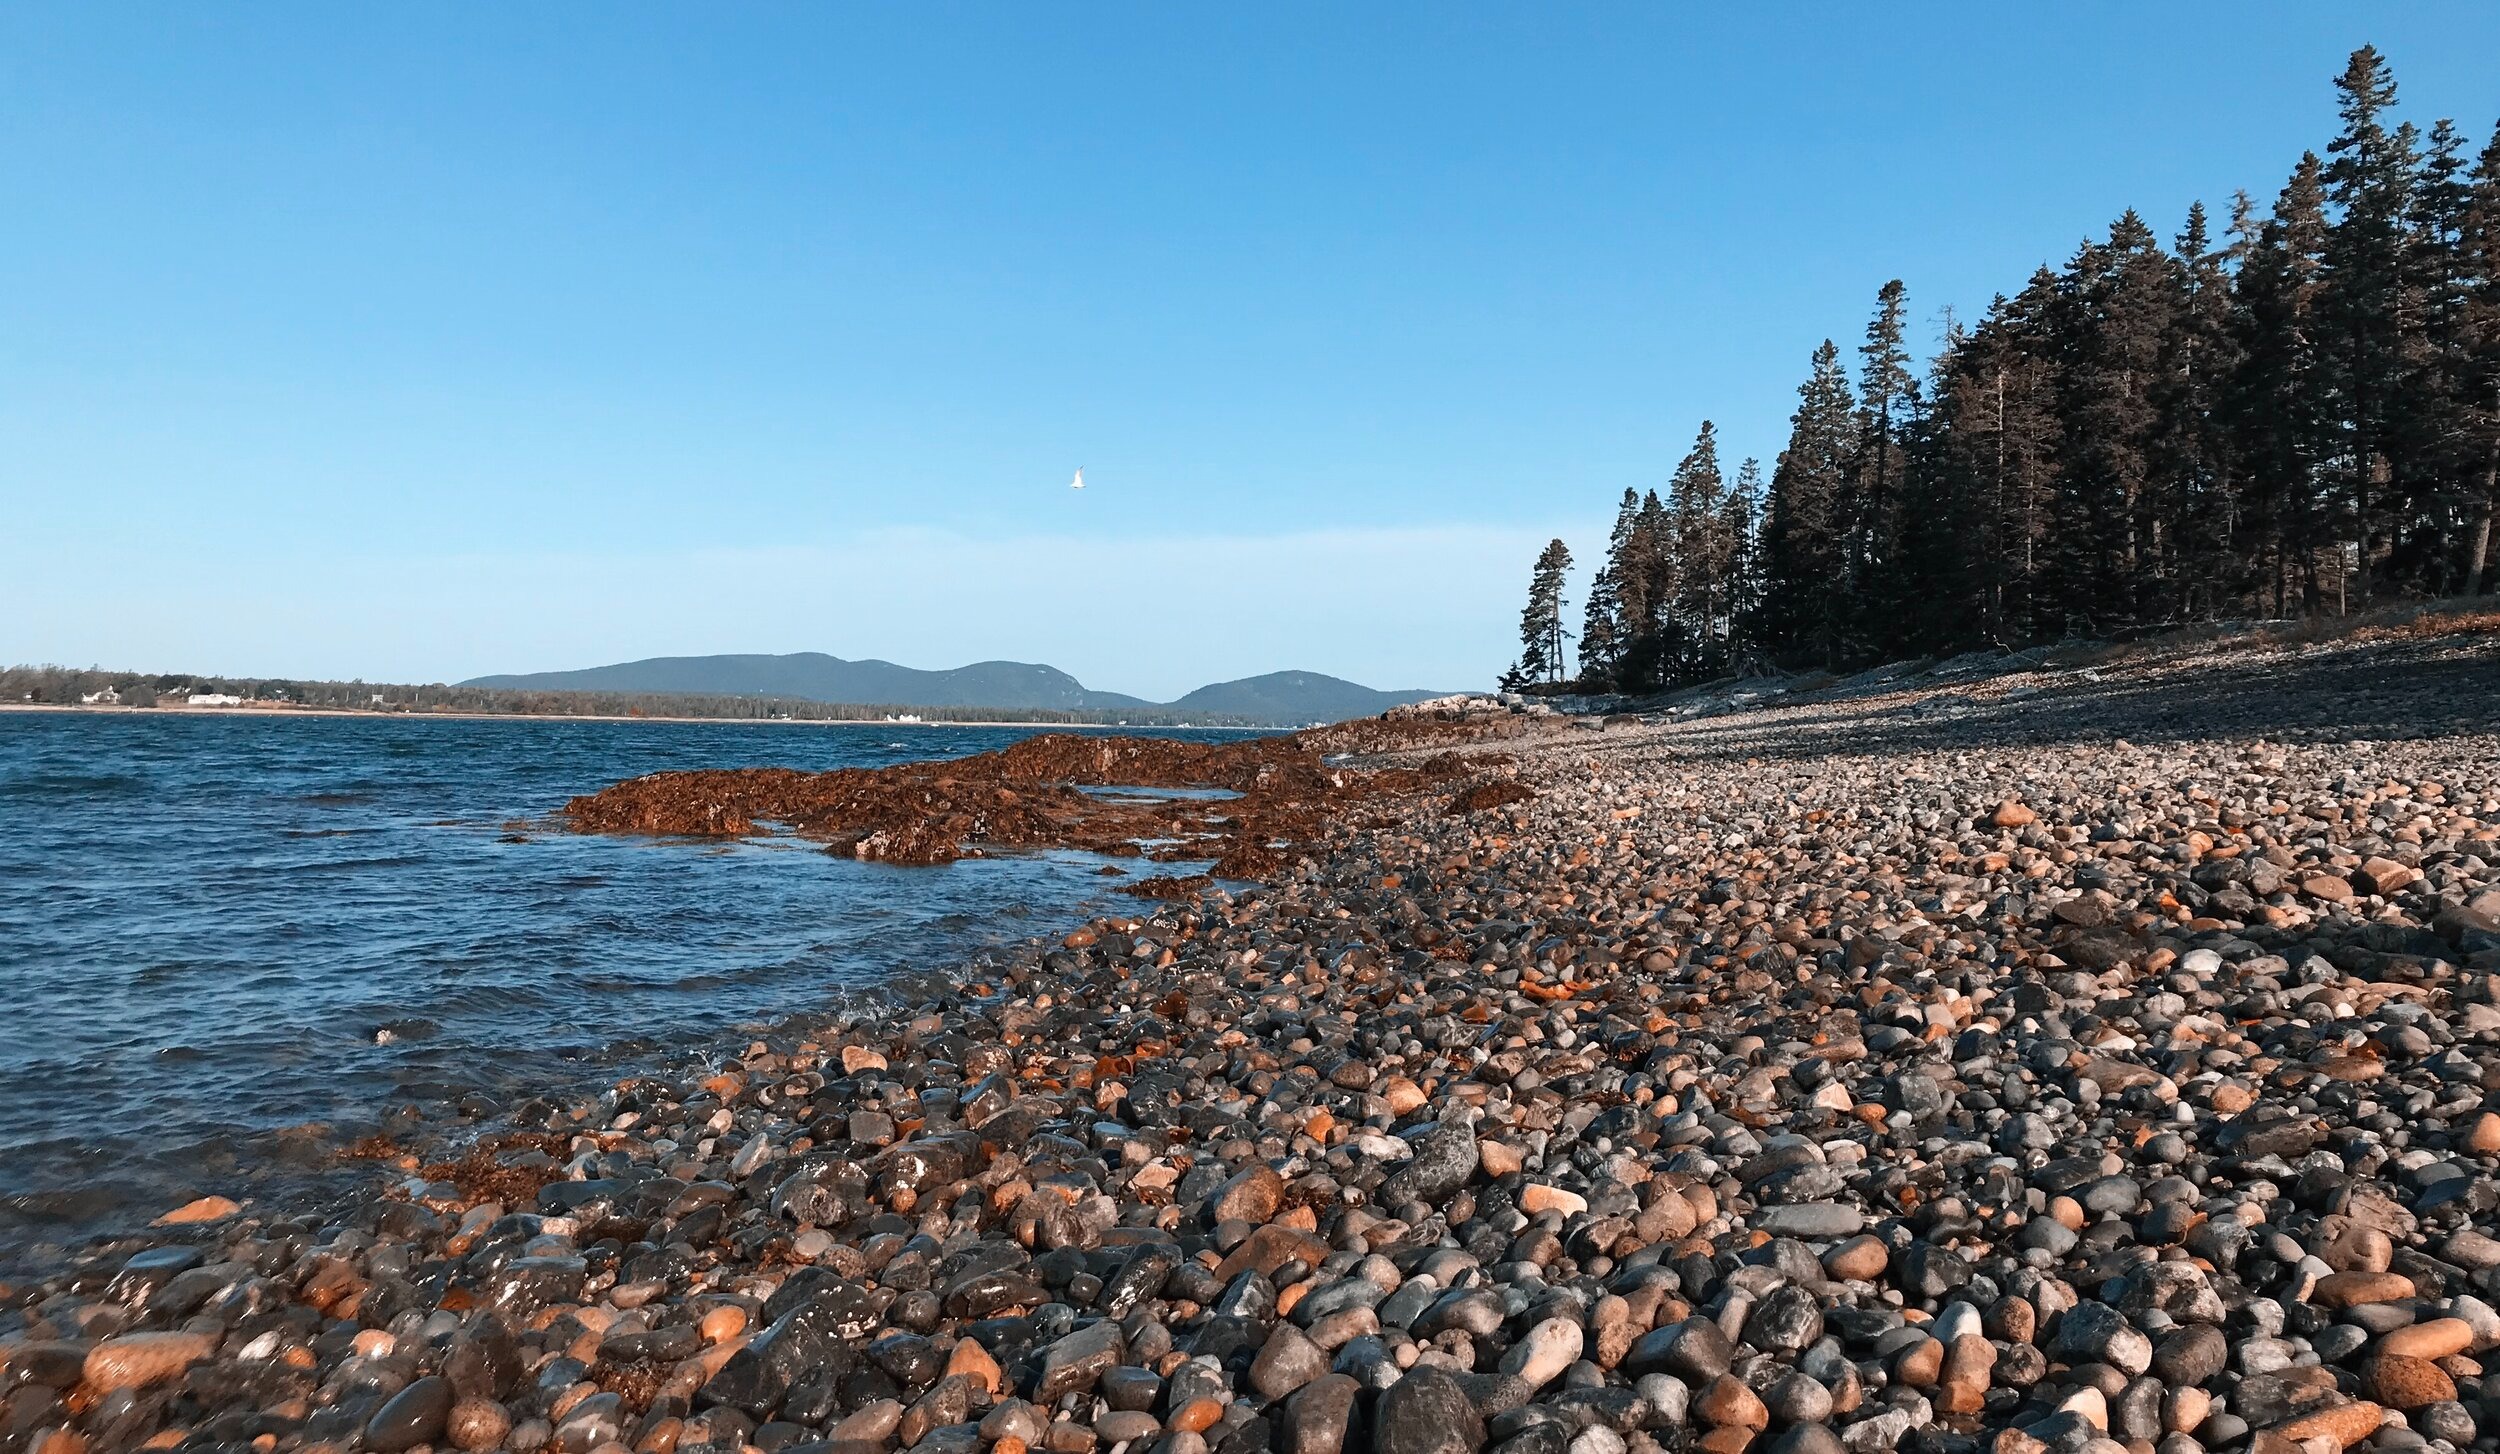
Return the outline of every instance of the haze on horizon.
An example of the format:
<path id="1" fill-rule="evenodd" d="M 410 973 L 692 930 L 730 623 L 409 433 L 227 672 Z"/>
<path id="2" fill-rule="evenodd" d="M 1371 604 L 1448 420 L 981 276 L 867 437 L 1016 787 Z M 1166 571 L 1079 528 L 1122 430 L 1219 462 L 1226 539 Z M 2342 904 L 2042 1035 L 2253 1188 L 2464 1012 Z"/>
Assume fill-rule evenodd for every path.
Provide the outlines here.
<path id="1" fill-rule="evenodd" d="M 187 7 L 156 4 L 1 11 L 0 493 L 16 548 L 0 578 L 0 660 L 369 680 L 455 680 L 675 654 L 818 651 L 940 669 L 990 657 L 1052 663 L 1094 687 L 1163 700 L 1205 682 L 1299 667 L 1382 687 L 1487 685 L 1509 656 L 1530 558 L 1554 534 L 1590 561 L 1623 488 L 1659 486 L 1707 417 L 1730 459 L 1774 455 L 1814 344 L 1853 345 L 1881 282 L 1906 280 L 1922 343 L 2133 206 L 2166 238 L 2194 200 L 2223 216 L 2235 188 L 2265 199 L 2334 122 L 2329 79 L 2361 43 L 2388 53 L 2410 118 L 2452 115 L 2481 138 L 2500 109 L 2500 8 L 2124 4 L 2051 15 L 1987 7 L 1696 17 L 1612 4 L 1559 13 L 1421 7 L 744 9 Z"/>

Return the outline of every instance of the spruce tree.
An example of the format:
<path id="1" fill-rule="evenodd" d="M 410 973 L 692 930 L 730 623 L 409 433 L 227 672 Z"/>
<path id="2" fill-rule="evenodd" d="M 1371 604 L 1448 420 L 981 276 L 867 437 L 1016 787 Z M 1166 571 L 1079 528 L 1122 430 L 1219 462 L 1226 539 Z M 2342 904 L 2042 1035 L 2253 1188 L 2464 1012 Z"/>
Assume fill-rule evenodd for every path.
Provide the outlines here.
<path id="1" fill-rule="evenodd" d="M 1970 644 L 2007 644 L 2035 639 L 2042 627 L 2038 590 L 2055 499 L 2059 496 L 2063 435 L 2059 402 L 2063 386 L 2061 363 L 2050 328 L 2060 304 L 2057 276 L 2042 267 L 2019 295 L 1997 299 L 1970 338 L 1955 352 L 1937 408 L 1946 464 L 1960 480 L 1972 523 L 1970 568 L 1973 614 Z"/>
<path id="2" fill-rule="evenodd" d="M 1853 444 L 1850 495 L 1843 508 L 1847 531 L 1843 590 L 1852 607 L 1840 619 L 1846 653 L 1861 660 L 1897 628 L 1878 604 L 1895 584 L 1882 579 L 1890 556 L 1896 552 L 1902 525 L 1900 499 L 1907 461 L 1901 437 L 1917 405 L 1917 385 L 1906 343 L 1906 287 L 1898 278 L 1879 289 L 1876 314 L 1869 321 L 1861 348 L 1857 419 Z"/>
<path id="3" fill-rule="evenodd" d="M 2457 230 L 2462 293 L 2457 326 L 2460 339 L 2455 392 L 2463 477 L 2468 482 L 2461 504 L 2462 549 L 2458 587 L 2467 595 L 2479 594 L 2493 585 L 2494 515 L 2500 512 L 2500 126 L 2472 170 Z"/>
<path id="4" fill-rule="evenodd" d="M 1766 489 L 1759 460 L 1749 457 L 1740 463 L 1722 513 L 1721 536 L 1728 546 L 1726 668 L 1741 671 L 1762 645 L 1763 559 L 1760 536 Z"/>
<path id="5" fill-rule="evenodd" d="M 2240 192 L 2221 242 L 2199 204 L 2167 249 L 2133 210 L 2055 270 L 2043 267 L 1967 331 L 1952 324 L 1923 381 L 1910 368 L 1903 284 L 1886 283 L 1858 354 L 1855 387 L 1830 341 L 1816 351 L 1766 492 L 1750 462 L 1728 489 L 1708 424 L 1661 498 L 1627 491 L 1588 608 L 1582 667 L 1632 691 L 1713 673 L 1755 654 L 1789 667 L 1845 668 L 1886 656 L 2043 641 L 2071 632 L 2118 634 L 2251 611 L 2321 614 L 2388 594 L 2493 589 L 2500 514 L 2500 133 L 2469 162 L 2464 136 L 2445 120 L 2423 132 L 2394 116 L 2395 84 L 2378 52 L 2364 47 L 2337 81 L 2340 126 L 2327 160 L 2305 154 L 2265 214 Z"/>
<path id="6" fill-rule="evenodd" d="M 2106 242 L 2085 244 L 2067 270 L 2063 283 L 2062 345 L 2066 356 L 2062 409 L 2066 451 L 2049 594 L 2068 628 L 2089 635 L 2122 630 L 2171 616 L 2164 522 L 2173 482 L 2163 476 L 2156 450 L 2159 411 L 2156 404 L 2165 350 L 2182 303 L 2178 271 L 2138 215 L 2129 210 L 2114 223 Z"/>
<path id="7" fill-rule="evenodd" d="M 1639 492 L 1627 487 L 1622 496 L 1604 562 L 1593 575 L 1585 608 L 1579 655 L 1582 681 L 1592 690 L 1609 690 L 1615 683 L 1631 633 L 1623 593 L 1634 532 L 1640 511 Z"/>
<path id="8" fill-rule="evenodd" d="M 1843 644 L 1842 616 L 1847 604 L 1845 578 L 1852 429 L 1856 403 L 1833 341 L 1827 339 L 1816 349 L 1792 419 L 1789 441 L 1775 462 L 1763 531 L 1763 595 L 1764 645 L 1774 659 L 1789 666 L 1839 666 Z"/>
<path id="9" fill-rule="evenodd" d="M 2392 480 L 2391 523 L 2384 574 L 2388 585 L 2430 595 L 2454 588 L 2464 575 L 2481 461 L 2475 454 L 2470 389 L 2474 371 L 2470 316 L 2474 283 L 2465 237 L 2475 193 L 2463 138 L 2451 121 L 2442 118 L 2430 129 L 2413 186 L 2407 228 L 2404 295 L 2418 305 L 2421 327 L 2409 331 L 2402 376 L 2391 413 L 2392 456 L 2400 462 Z"/>
<path id="10" fill-rule="evenodd" d="M 1891 659 L 1951 652 L 1968 641 L 1971 609 L 1977 596 L 1976 531 L 1971 501 L 1972 483 L 1949 446 L 1948 424 L 1940 408 L 1943 395 L 1958 379 L 1971 336 L 1948 313 L 1944 343 L 1931 363 L 1930 378 L 1898 435 L 1903 460 L 1886 567 L 1868 595 L 1874 617 L 1884 629 L 1877 639 L 1878 656 Z"/>
<path id="11" fill-rule="evenodd" d="M 2173 554 L 2179 573 L 2178 603 L 2190 617 L 2210 617 L 2236 598 L 2244 585 L 2233 568 L 2239 525 L 2238 482 L 2222 409 L 2224 391 L 2241 363 L 2234 329 L 2230 246 L 2216 246 L 2209 234 L 2205 209 L 2194 203 L 2175 245 L 2181 292 L 2163 362 L 2156 447 L 2177 493 L 2172 505 Z M 2248 205 L 2243 195 L 2239 222 L 2245 223 Z"/>
<path id="12" fill-rule="evenodd" d="M 1559 681 L 1563 674 L 1566 635 L 1562 623 L 1564 586 L 1572 558 L 1564 542 L 1556 538 L 1541 552 L 1535 564 L 1527 603 L 1522 613 L 1520 631 L 1522 652 L 1514 672 L 1525 682 Z"/>
<path id="13" fill-rule="evenodd" d="M 1617 648 L 1617 623 L 1619 610 L 1612 566 L 1603 564 L 1592 574 L 1584 607 L 1583 623 L 1577 650 L 1579 670 L 1578 679 L 1584 690 L 1605 691 L 1612 686 Z"/>
<path id="14" fill-rule="evenodd" d="M 2322 603 L 2319 566 L 2329 527 L 2322 481 L 2328 404 L 2317 317 L 2327 229 L 2322 164 L 2313 152 L 2303 156 L 2253 240 L 2245 244 L 2235 292 L 2236 334 L 2242 362 L 2226 390 L 2224 406 L 2231 450 L 2243 469 L 2242 513 L 2254 534 L 2245 547 L 2259 608 L 2282 617 L 2297 593 L 2302 609 L 2314 612 Z"/>
<path id="15" fill-rule="evenodd" d="M 2335 564 L 2338 587 L 2349 569 L 2351 590 L 2361 604 L 2372 598 L 2378 553 L 2393 519 L 2390 495 L 2413 462 L 2399 456 L 2396 424 L 2410 357 L 2422 347 L 2420 303 L 2408 285 L 2406 224 L 2416 177 L 2416 133 L 2409 124 L 2389 128 L 2385 119 L 2395 100 L 2396 85 L 2376 48 L 2363 46 L 2336 80 L 2343 130 L 2328 148 L 2334 159 L 2324 170 L 2333 220 L 2328 230 L 2318 318 L 2326 399 L 2327 457 L 2339 553 Z"/>
<path id="16" fill-rule="evenodd" d="M 1619 588 L 1624 594 L 1627 637 L 1620 672 L 1622 688 L 1640 693 L 1665 686 L 1671 675 L 1673 616 L 1676 582 L 1673 519 L 1656 490 L 1644 492 L 1627 547 L 1625 569 Z"/>
<path id="17" fill-rule="evenodd" d="M 1670 547 L 1675 564 L 1673 600 L 1669 611 L 1675 647 L 1672 675 L 1683 680 L 1698 680 L 1717 675 L 1723 656 L 1726 592 L 1733 554 L 1732 543 L 1724 539 L 1726 491 L 1717 452 L 1715 425 L 1704 420 L 1692 449 L 1679 463 L 1670 482 L 1668 505 L 1672 533 Z"/>

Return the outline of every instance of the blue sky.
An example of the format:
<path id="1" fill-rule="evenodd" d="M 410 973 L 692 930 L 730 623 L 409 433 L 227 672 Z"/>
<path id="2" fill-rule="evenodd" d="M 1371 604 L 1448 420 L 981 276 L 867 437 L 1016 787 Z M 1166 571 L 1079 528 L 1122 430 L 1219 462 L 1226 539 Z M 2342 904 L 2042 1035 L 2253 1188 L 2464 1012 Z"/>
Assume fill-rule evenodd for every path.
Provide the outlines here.
<path id="1" fill-rule="evenodd" d="M 2391 54 L 2408 117 L 2456 116 L 2479 146 L 2500 108 L 2500 6 L 1741 7 L 1703 15 L 1653 6 L 47 6 L 0 8 L 0 488 L 15 545 L 0 576 L 0 659 L 403 680 L 558 667 L 670 652 L 815 649 L 937 667 L 988 656 L 1052 661 L 1097 686 L 1152 695 L 1290 665 L 1392 686 L 1480 686 L 1506 661 L 1530 557 L 1551 534 L 1592 551 L 1623 487 L 1659 485 L 1707 417 L 1733 456 L 1776 453 L 1809 351 L 1827 334 L 1853 345 L 1880 282 L 1901 276 L 1927 338 L 1946 304 L 1970 314 L 2133 204 L 2166 236 L 2197 197 L 2220 214 L 2235 186 L 2269 199 L 2298 154 L 2333 134 L 2331 77 L 2365 40 Z"/>

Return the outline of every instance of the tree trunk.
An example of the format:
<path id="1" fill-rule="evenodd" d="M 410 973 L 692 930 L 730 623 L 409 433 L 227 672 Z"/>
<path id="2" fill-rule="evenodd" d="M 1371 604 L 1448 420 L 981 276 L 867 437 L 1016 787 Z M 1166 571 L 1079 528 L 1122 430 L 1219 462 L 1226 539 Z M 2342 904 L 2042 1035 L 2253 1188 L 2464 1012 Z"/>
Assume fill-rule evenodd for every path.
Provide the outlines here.
<path id="1" fill-rule="evenodd" d="M 2495 437 L 2487 452 L 2482 495 L 2470 544 L 2464 594 L 2474 596 L 2482 592 L 2494 525 L 2495 502 L 2500 502 L 2500 435 Z"/>

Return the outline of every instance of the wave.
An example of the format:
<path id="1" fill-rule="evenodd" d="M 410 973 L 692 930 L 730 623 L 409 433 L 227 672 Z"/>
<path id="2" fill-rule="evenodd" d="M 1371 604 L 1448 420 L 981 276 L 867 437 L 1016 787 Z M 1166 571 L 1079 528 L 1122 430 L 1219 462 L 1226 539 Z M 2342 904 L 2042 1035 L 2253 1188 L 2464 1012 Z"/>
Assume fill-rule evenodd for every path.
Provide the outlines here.
<path id="1" fill-rule="evenodd" d="M 560 836 L 506 848 L 491 837 L 581 791 L 660 767 L 755 760 L 759 740 L 737 725 L 658 725 L 566 732 L 508 723 L 400 724 L 230 722 L 207 734 L 194 722 L 136 723 L 142 744 L 88 732 L 30 755 L 0 736 L 0 793 L 19 817 L 45 825 L 31 874 L 0 873 L 0 927 L 21 951 L 0 973 L 13 1013 L 0 1030 L 0 1196 L 0 1260 L 26 1227 L 126 1224 L 210 1189 L 239 1197 L 328 1168 L 339 1145 L 391 1115 L 453 1116 L 472 1092 L 497 1100 L 597 1091 L 619 1073 L 694 1062 L 731 1036 L 818 1022 L 836 1007 L 875 999 L 900 966 L 957 966 L 998 941 L 1075 921 L 1096 885 L 1034 861 L 998 859 L 945 871 L 905 869 L 767 848 L 705 856 L 671 845 Z M 887 759 L 890 728 L 853 737 L 811 734 L 775 739 L 791 766 L 820 769 Z M 893 754 L 929 757 L 954 741 L 913 732 Z M 965 734 L 966 748 L 1004 746 L 1022 732 Z"/>
<path id="2" fill-rule="evenodd" d="M 34 772 L 0 777 L 0 798 L 36 798 L 53 797 L 73 799 L 136 793 L 149 787 L 149 780 L 142 776 L 125 773 Z"/>

